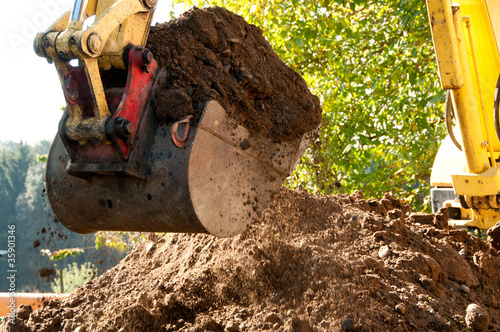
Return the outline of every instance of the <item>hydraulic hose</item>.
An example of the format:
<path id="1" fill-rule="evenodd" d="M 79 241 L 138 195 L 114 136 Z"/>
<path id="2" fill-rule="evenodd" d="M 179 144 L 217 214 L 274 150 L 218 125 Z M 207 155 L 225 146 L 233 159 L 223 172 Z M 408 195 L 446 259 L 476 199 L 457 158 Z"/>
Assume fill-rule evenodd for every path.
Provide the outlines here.
<path id="1" fill-rule="evenodd" d="M 462 148 L 460 144 L 457 140 L 455 136 L 453 131 L 452 118 L 454 115 L 453 104 L 451 96 L 451 92 L 449 90 L 446 92 L 445 111 L 445 125 L 451 139 L 457 148 L 462 152 Z M 496 118 L 494 119 L 498 119 L 498 112 L 496 114 Z M 499 122 L 495 122 L 495 128 L 497 128 L 497 123 Z M 497 129 L 497 136 L 499 132 Z M 495 103 L 496 101 L 496 96 L 495 98 Z M 497 86 L 498 88 L 498 83 Z"/>
<path id="2" fill-rule="evenodd" d="M 494 126 L 497 137 L 500 141 L 500 125 L 499 114 L 500 94 L 500 75 L 499 77 L 496 86 L 495 90 L 494 99 Z"/>

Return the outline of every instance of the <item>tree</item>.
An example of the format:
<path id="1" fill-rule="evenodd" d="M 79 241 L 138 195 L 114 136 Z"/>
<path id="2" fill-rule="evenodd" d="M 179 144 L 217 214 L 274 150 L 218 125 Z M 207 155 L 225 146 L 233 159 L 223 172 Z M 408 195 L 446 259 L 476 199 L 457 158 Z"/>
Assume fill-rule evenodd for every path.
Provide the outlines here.
<path id="1" fill-rule="evenodd" d="M 200 6 L 218 5 L 240 14 L 248 21 L 260 27 L 280 58 L 304 77 L 313 92 L 319 96 L 323 105 L 323 124 L 318 137 L 288 182 L 290 186 L 330 194 L 363 190 L 366 197 L 380 196 L 387 191 L 406 199 L 418 208 L 424 207 L 424 199 L 429 193 L 429 178 L 433 160 L 444 134 L 442 110 L 444 95 L 440 88 L 424 0 L 389 0 L 385 1 L 363 0 L 319 0 L 253 0 L 249 1 L 203 0 L 188 0 L 183 3 Z"/>
<path id="2" fill-rule="evenodd" d="M 89 262 L 84 263 L 79 266 L 76 262 L 72 262 L 74 263 L 68 265 L 63 269 L 56 268 L 58 276 L 55 278 L 53 283 L 51 283 L 51 290 L 55 293 L 72 293 L 78 286 L 82 286 L 88 281 L 94 280 L 98 276 L 97 270 L 94 265 Z"/>
<path id="3" fill-rule="evenodd" d="M 29 168 L 36 160 L 35 158 L 36 154 L 47 154 L 50 144 L 48 141 L 42 141 L 33 146 L 22 143 L 15 143 L 11 141 L 0 142 L 0 214 L 2 217 L 0 220 L 0 227 L 5 230 L 7 225 L 14 222 L 16 213 L 15 206 L 18 195 L 24 190 L 25 182 L 25 178 Z M 0 237 L 0 248 L 4 248 L 5 239 Z"/>
<path id="4" fill-rule="evenodd" d="M 15 144 L 12 142 L 5 142 L 0 147 L 0 212 L 2 216 L 0 224 L 2 229 L 6 229 L 7 225 L 13 222 L 15 217 L 15 205 L 17 197 L 24 188 L 24 183 L 27 172 L 30 165 L 34 160 L 34 154 L 28 145 L 21 143 Z M 6 243 L 3 238 L 0 241 L 0 246 L 3 248 Z"/>
<path id="5" fill-rule="evenodd" d="M 113 266 L 117 261 L 125 256 L 126 252 L 107 247 L 97 248 L 95 244 L 96 239 L 94 234 L 79 234 L 69 231 L 55 218 L 45 193 L 45 176 L 46 162 L 35 162 L 30 166 L 25 179 L 24 191 L 18 195 L 16 205 L 16 219 L 17 239 L 16 244 L 18 272 L 18 289 L 25 291 L 51 291 L 50 280 L 58 277 L 53 260 L 57 260 L 60 265 L 68 265 L 68 272 L 75 263 L 78 267 L 91 264 L 95 276 Z M 73 282 L 73 288 L 79 285 L 77 281 Z M 99 262 L 99 271 L 95 268 Z M 45 252 L 51 252 L 47 256 Z"/>
<path id="6" fill-rule="evenodd" d="M 29 168 L 24 181 L 24 191 L 18 195 L 15 206 L 16 214 L 15 226 L 18 231 L 16 235 L 16 260 L 18 268 L 18 284 L 19 290 L 36 290 L 47 291 L 51 289 L 47 281 L 41 278 L 34 278 L 41 272 L 51 278 L 53 271 L 53 265 L 47 257 L 43 257 L 39 250 L 45 248 L 56 249 L 69 246 L 78 246 L 83 247 L 92 242 L 92 235 L 80 236 L 69 231 L 65 228 L 55 219 L 45 194 L 45 170 L 46 164 L 42 162 L 34 162 Z"/>

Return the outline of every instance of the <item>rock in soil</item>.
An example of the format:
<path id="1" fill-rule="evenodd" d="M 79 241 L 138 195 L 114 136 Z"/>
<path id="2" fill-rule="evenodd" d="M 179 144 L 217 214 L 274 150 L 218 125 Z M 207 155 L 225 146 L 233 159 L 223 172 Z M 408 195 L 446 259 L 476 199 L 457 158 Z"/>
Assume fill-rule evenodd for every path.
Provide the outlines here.
<path id="1" fill-rule="evenodd" d="M 500 222 L 497 222 L 494 226 L 487 231 L 488 239 L 492 246 L 498 250 L 500 250 Z"/>
<path id="2" fill-rule="evenodd" d="M 354 327 L 354 323 L 353 319 L 349 318 L 343 321 L 341 325 L 341 330 L 344 331 L 353 331 Z"/>
<path id="3" fill-rule="evenodd" d="M 313 332 L 313 329 L 310 324 L 307 320 L 304 320 L 298 317 L 293 317 L 290 324 L 286 330 L 288 332 Z"/>
<path id="4" fill-rule="evenodd" d="M 463 284 L 462 283 L 459 288 L 461 292 L 465 293 L 469 293 L 470 292 L 470 288 L 467 285 Z"/>
<path id="5" fill-rule="evenodd" d="M 227 324 L 225 329 L 227 330 L 225 331 L 232 332 L 239 332 L 240 330 L 240 328 L 238 324 L 233 322 Z"/>
<path id="6" fill-rule="evenodd" d="M 468 328 L 474 331 L 483 331 L 487 329 L 490 321 L 490 318 L 488 312 L 480 306 L 476 304 L 471 304 L 467 307 L 466 318 L 465 316 L 466 323 Z"/>
<path id="7" fill-rule="evenodd" d="M 397 304 L 395 308 L 395 311 L 399 313 L 400 314 L 404 315 L 406 311 L 406 308 L 404 304 L 400 303 L 401 304 Z"/>

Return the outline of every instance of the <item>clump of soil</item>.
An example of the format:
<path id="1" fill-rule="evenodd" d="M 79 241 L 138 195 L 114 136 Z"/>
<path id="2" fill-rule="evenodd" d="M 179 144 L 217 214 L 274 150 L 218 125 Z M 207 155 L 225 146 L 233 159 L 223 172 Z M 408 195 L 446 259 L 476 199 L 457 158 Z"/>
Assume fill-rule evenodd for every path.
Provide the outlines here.
<path id="1" fill-rule="evenodd" d="M 453 229 L 444 224 L 446 213 L 431 215 L 411 212 L 408 206 L 386 194 L 382 200 L 364 200 L 361 194 L 330 196 L 311 195 L 304 192 L 281 189 L 260 220 L 239 236 L 223 239 L 207 235 L 168 234 L 160 235 L 150 234 L 149 240 L 136 246 L 124 260 L 96 280 L 77 289 L 68 299 L 61 301 L 53 300 L 42 309 L 17 319 L 16 325 L 0 325 L 8 331 L 72 331 L 78 328 L 85 331 L 339 331 L 464 331 L 474 316 L 467 309 L 470 304 L 477 304 L 482 310 L 480 318 L 487 321 L 489 330 L 500 330 L 500 313 L 498 309 L 500 262 L 498 252 L 487 243 L 463 230 Z"/>
<path id="2" fill-rule="evenodd" d="M 39 276 L 43 278 L 49 278 L 51 276 L 55 275 L 55 270 L 51 268 L 44 267 L 40 269 L 39 270 Z"/>
<path id="3" fill-rule="evenodd" d="M 220 7 L 204 9 L 193 8 L 175 20 L 152 27 L 147 46 L 153 53 L 160 66 L 167 69 L 166 79 L 162 82 L 155 96 L 154 109 L 161 120 L 178 120 L 188 115 L 200 116 L 207 101 L 215 99 L 220 103 L 232 118 L 236 120 L 253 134 L 266 136 L 276 142 L 292 140 L 318 127 L 321 121 L 321 109 L 319 99 L 311 94 L 303 78 L 279 59 L 263 36 L 261 29 L 245 22 L 243 18 Z"/>

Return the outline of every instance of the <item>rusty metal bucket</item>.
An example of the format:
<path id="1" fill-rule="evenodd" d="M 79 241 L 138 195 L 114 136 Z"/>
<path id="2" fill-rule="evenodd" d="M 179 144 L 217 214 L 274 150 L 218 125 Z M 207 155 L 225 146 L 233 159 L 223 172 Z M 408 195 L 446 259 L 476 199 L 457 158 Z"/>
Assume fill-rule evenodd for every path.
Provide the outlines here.
<path id="1" fill-rule="evenodd" d="M 272 194 L 278 191 L 284 180 L 293 170 L 310 142 L 305 136 L 292 142 L 277 144 L 260 137 L 252 137 L 245 128 L 236 124 L 216 101 L 211 101 L 206 105 L 199 123 L 190 128 L 188 120 L 161 124 L 157 127 L 150 151 L 143 151 L 143 158 L 147 161 L 148 175 L 146 180 L 139 177 L 104 174 L 94 174 L 85 178 L 69 175 L 67 169 L 71 164 L 62 140 L 58 136 L 54 141 L 49 156 L 46 176 L 48 197 L 54 213 L 61 223 L 71 230 L 80 233 L 103 231 L 179 232 L 192 233 L 208 233 L 221 237 L 233 236 L 245 230 L 267 206 Z"/>

